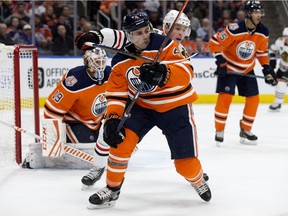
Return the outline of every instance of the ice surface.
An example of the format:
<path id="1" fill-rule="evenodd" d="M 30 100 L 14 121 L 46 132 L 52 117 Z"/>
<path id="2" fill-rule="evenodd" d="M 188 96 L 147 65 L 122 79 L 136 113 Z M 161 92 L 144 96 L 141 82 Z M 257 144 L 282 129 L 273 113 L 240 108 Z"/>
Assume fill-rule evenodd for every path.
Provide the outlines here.
<path id="1" fill-rule="evenodd" d="M 55 170 L 49 169 L 35 170 L 23 169 L 17 166 L 0 167 L 0 209 L 1 215 L 22 216 L 80 216 L 100 215 L 130 216 L 140 215 L 147 216 L 161 215 L 170 216 L 186 215 L 197 216 L 288 216 L 288 105 L 284 105 L 279 113 L 269 113 L 267 104 L 260 106 L 254 126 L 253 131 L 259 138 L 257 146 L 239 145 L 239 121 L 242 116 L 243 105 L 232 104 L 224 136 L 224 142 L 222 147 L 216 147 L 214 140 L 214 105 L 194 105 L 195 118 L 198 128 L 199 147 L 200 159 L 205 172 L 207 172 L 210 178 L 209 182 L 212 192 L 212 199 L 208 204 L 201 200 L 193 189 L 174 169 L 173 161 L 170 160 L 170 154 L 164 137 L 158 129 L 153 129 L 144 139 L 139 146 L 139 149 L 130 161 L 124 184 L 122 188 L 121 195 L 114 208 L 97 210 L 87 210 L 88 199 L 96 190 L 105 186 L 105 178 L 102 178 L 95 188 L 88 191 L 81 191 L 80 179 L 88 171 L 84 170 Z"/>

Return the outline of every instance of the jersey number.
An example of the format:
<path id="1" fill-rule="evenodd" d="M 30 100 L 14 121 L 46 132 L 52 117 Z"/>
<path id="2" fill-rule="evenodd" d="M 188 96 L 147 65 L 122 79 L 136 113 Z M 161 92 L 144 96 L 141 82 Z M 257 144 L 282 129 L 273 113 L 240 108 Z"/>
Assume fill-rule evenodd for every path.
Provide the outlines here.
<path id="1" fill-rule="evenodd" d="M 63 94 L 57 90 L 53 96 L 52 95 L 53 100 L 57 103 L 59 103 L 63 97 Z"/>

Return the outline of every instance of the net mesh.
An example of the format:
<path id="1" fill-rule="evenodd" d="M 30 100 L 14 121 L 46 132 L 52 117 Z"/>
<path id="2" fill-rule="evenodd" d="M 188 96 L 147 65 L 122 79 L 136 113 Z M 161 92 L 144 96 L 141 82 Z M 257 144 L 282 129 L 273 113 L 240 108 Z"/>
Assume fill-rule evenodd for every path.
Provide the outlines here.
<path id="1" fill-rule="evenodd" d="M 16 106 L 20 106 L 21 124 L 21 128 L 28 130 L 34 131 L 34 123 L 35 119 L 34 114 L 33 71 L 33 54 L 32 50 L 25 49 L 23 50 L 20 49 L 19 56 L 14 56 L 14 46 L 2 46 L 0 49 L 0 117 L 2 121 L 11 125 L 15 125 Z M 6 126 L 7 125 L 0 124 L 0 166 L 7 164 L 14 164 L 16 160 L 16 151 L 15 153 L 16 145 L 16 134 L 15 130 Z M 15 58 L 19 58 L 20 64 L 20 104 L 15 104 L 15 66 Z M 34 142 L 34 139 L 24 134 L 21 135 L 22 142 L 17 144 L 21 145 L 23 150 L 22 157 L 23 158 L 29 143 Z"/>

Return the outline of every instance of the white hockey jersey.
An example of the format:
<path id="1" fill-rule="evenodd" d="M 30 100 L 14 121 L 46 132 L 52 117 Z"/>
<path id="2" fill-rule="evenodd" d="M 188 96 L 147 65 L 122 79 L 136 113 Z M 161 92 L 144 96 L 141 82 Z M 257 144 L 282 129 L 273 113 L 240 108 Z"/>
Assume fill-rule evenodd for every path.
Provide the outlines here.
<path id="1" fill-rule="evenodd" d="M 124 31 L 107 28 L 104 28 L 99 31 L 101 32 L 103 36 L 103 40 L 101 44 L 103 45 L 117 49 L 121 49 L 124 45 L 129 43 L 125 34 Z M 181 52 L 184 57 L 188 57 L 189 56 L 186 50 L 182 44 L 180 44 L 178 45 Z M 153 32 L 158 34 L 163 35 L 163 31 L 154 28 L 153 31 Z"/>
<path id="2" fill-rule="evenodd" d="M 281 71 L 286 72 L 288 72 L 288 45 L 285 45 L 285 42 L 283 37 L 281 37 L 277 39 L 275 43 L 271 45 L 269 51 L 269 56 L 272 53 L 274 53 L 276 57 L 277 56 L 279 55 L 280 57 L 280 63 L 279 67 Z"/>

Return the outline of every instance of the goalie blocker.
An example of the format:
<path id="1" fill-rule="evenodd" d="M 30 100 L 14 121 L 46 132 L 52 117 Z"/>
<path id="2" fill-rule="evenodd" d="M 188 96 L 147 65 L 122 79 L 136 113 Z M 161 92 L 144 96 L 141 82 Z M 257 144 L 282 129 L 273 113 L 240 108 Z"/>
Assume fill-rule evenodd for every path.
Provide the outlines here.
<path id="1" fill-rule="evenodd" d="M 93 155 L 96 140 L 98 136 L 98 132 L 91 131 L 91 130 L 80 123 L 78 124 L 70 125 L 63 123 L 61 119 L 44 119 L 42 122 L 42 135 L 43 139 L 42 143 L 33 143 L 29 145 L 29 151 L 23 164 L 23 167 L 32 168 L 56 168 L 79 169 L 88 169 L 92 168 L 92 164 L 87 161 L 80 160 L 79 158 L 72 156 L 74 155 L 65 154 L 64 146 L 70 146 L 78 149 L 88 154 Z M 77 144 L 69 142 L 69 138 L 66 136 L 68 132 L 70 136 L 72 135 L 77 141 L 80 140 Z M 78 133 L 82 136 L 77 137 Z"/>

